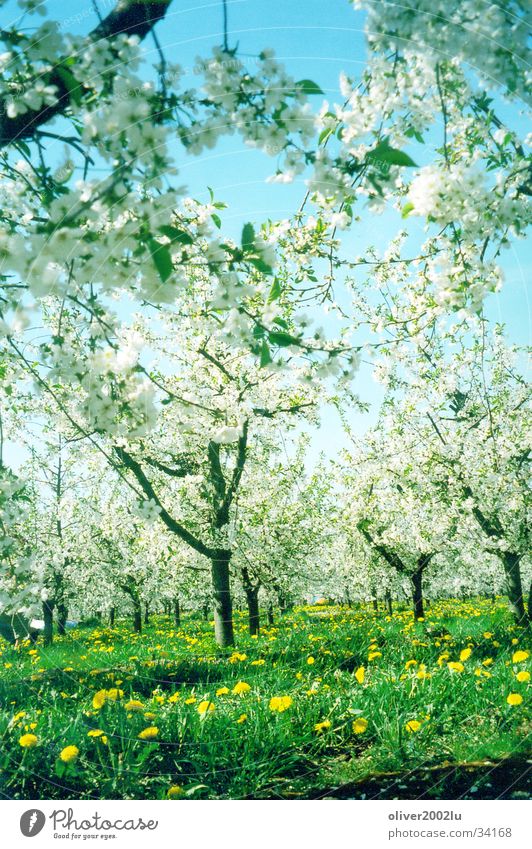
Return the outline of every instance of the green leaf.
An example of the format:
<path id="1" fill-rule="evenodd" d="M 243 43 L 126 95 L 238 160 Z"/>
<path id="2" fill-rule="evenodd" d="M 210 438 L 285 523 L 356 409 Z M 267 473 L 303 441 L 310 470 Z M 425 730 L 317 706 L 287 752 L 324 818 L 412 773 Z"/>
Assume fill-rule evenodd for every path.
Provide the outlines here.
<path id="1" fill-rule="evenodd" d="M 280 297 L 282 290 L 279 281 L 277 277 L 275 277 L 272 285 L 270 291 L 268 298 L 268 303 L 272 302 Z"/>
<path id="2" fill-rule="evenodd" d="M 255 233 L 253 225 L 250 223 L 246 223 L 243 228 L 242 233 L 241 242 L 243 250 L 249 249 L 249 247 L 253 245 L 255 237 Z"/>
<path id="3" fill-rule="evenodd" d="M 292 345 L 300 345 L 300 340 L 292 335 L 288 333 L 280 331 L 270 331 L 268 335 L 271 343 L 280 347 L 286 347 Z"/>
<path id="4" fill-rule="evenodd" d="M 413 161 L 409 155 L 397 149 L 390 147 L 387 142 L 383 142 L 367 154 L 367 159 L 374 162 L 378 162 L 405 167 L 417 167 L 416 163 Z"/>
<path id="5" fill-rule="evenodd" d="M 260 272 L 268 275 L 273 274 L 273 269 L 262 259 L 258 257 L 247 257 L 247 260 Z"/>
<path id="6" fill-rule="evenodd" d="M 262 338 L 264 337 L 265 333 L 265 332 L 264 328 L 260 325 L 259 324 L 255 324 L 252 331 L 253 337 L 257 339 Z"/>
<path id="7" fill-rule="evenodd" d="M 318 140 L 318 144 L 321 144 L 327 140 L 334 132 L 334 130 L 330 128 L 325 128 L 320 134 Z"/>
<path id="8" fill-rule="evenodd" d="M 211 213 L 211 218 L 214 223 L 218 229 L 220 229 L 222 224 L 222 222 L 220 216 L 215 213 Z"/>
<path id="9" fill-rule="evenodd" d="M 169 238 L 173 243 L 177 242 L 188 245 L 193 244 L 193 238 L 186 232 L 170 225 L 164 225 L 159 228 L 159 232 Z"/>
<path id="10" fill-rule="evenodd" d="M 58 758 L 55 763 L 55 773 L 58 778 L 63 778 L 67 770 L 67 764 L 62 761 Z"/>
<path id="11" fill-rule="evenodd" d="M 170 252 L 166 245 L 162 245 L 152 237 L 149 237 L 147 241 L 154 263 L 162 282 L 167 282 L 173 271 L 173 267 Z"/>
<path id="12" fill-rule="evenodd" d="M 66 89 L 70 99 L 78 106 L 80 106 L 83 99 L 81 86 L 69 69 L 63 65 L 58 65 L 55 72 L 62 82 Z"/>
<path id="13" fill-rule="evenodd" d="M 401 218 L 406 219 L 414 208 L 414 204 L 410 202 L 407 202 L 403 207 L 401 213 Z"/>
<path id="14" fill-rule="evenodd" d="M 324 94 L 323 90 L 319 87 L 316 83 L 309 79 L 304 79 L 296 82 L 296 86 L 306 94 L 309 95 L 315 95 Z"/>
<path id="15" fill-rule="evenodd" d="M 273 361 L 272 360 L 270 349 L 266 340 L 263 339 L 262 341 L 260 353 L 260 368 L 264 367 Z"/>

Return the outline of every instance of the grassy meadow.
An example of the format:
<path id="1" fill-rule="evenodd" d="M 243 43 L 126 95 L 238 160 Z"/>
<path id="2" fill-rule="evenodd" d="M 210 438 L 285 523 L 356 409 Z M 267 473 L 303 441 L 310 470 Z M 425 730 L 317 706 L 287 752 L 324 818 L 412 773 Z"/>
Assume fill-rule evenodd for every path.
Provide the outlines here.
<path id="1" fill-rule="evenodd" d="M 27 642 L 16 649 L 2 642 L 0 696 L 0 790 L 4 798 L 112 799 L 283 798 L 460 798 L 530 798 L 532 757 L 530 700 L 532 660 L 531 635 L 512 624 L 504 599 L 435 602 L 417 623 L 409 610 L 397 610 L 391 617 L 367 607 L 348 608 L 324 604 L 297 608 L 251 638 L 244 615 L 237 613 L 237 649 L 223 652 L 215 646 L 211 624 L 189 614 L 178 629 L 167 616 L 154 616 L 141 634 L 132 633 L 129 621 L 118 620 L 116 627 L 79 627 L 47 647 Z"/>

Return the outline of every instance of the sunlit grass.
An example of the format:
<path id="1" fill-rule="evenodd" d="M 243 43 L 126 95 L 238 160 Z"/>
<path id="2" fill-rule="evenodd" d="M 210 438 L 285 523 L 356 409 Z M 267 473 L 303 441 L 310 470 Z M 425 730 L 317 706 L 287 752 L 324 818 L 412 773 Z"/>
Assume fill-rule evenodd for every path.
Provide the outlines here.
<path id="1" fill-rule="evenodd" d="M 211 624 L 190 618 L 177 630 L 166 617 L 155 617 L 142 635 L 131 634 L 128 622 L 119 622 L 116 628 L 78 628 L 48 647 L 27 644 L 15 650 L 4 644 L 0 665 L 2 669 L 0 727 L 2 736 L 1 777 L 3 794 L 18 798 L 134 798 L 239 797 L 261 793 L 274 797 L 279 783 L 293 780 L 300 786 L 317 787 L 332 776 L 357 777 L 382 770 L 407 770 L 426 765 L 530 752 L 530 681 L 523 674 L 531 670 L 530 635 L 513 626 L 504 603 L 484 600 L 461 602 L 451 600 L 432 605 L 424 621 L 415 623 L 409 610 L 397 612 L 391 618 L 366 608 L 315 607 L 297 609 L 254 638 L 247 635 L 244 615 L 237 615 L 237 649 L 223 653 L 214 644 Z M 73 756 L 59 758 L 64 749 L 75 745 L 80 753 Z M 510 694 L 523 697 L 517 705 L 507 703 Z"/>

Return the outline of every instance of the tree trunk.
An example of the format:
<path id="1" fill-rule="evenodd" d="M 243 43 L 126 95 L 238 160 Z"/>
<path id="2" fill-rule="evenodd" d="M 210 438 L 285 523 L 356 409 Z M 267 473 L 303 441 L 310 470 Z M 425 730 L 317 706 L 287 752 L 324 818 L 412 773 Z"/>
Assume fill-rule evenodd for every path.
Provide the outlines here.
<path id="1" fill-rule="evenodd" d="M 528 617 L 530 622 L 532 623 L 532 581 L 531 581 L 528 598 Z"/>
<path id="2" fill-rule="evenodd" d="M 423 569 L 418 568 L 411 576 L 412 595 L 414 616 L 415 619 L 424 618 L 423 593 L 422 585 Z"/>
<path id="3" fill-rule="evenodd" d="M 278 594 L 278 600 L 279 608 L 281 615 L 285 615 L 294 607 L 291 601 L 288 597 L 284 592 L 280 591 Z"/>
<path id="4" fill-rule="evenodd" d="M 62 603 L 57 605 L 57 632 L 59 636 L 64 636 L 66 632 L 66 624 L 68 616 L 68 610 L 65 604 Z"/>
<path id="5" fill-rule="evenodd" d="M 391 593 L 389 589 L 387 589 L 385 595 L 385 600 L 387 608 L 388 614 L 391 617 L 393 614 L 393 606 Z"/>
<path id="6" fill-rule="evenodd" d="M 134 610 L 133 615 L 133 630 L 137 633 L 142 633 L 142 608 L 141 604 L 139 600 L 133 599 L 133 606 Z"/>
<path id="7" fill-rule="evenodd" d="M 225 549 L 219 549 L 211 561 L 211 570 L 214 604 L 214 619 L 215 637 L 217 644 L 221 647 L 234 646 L 234 639 L 231 590 L 230 585 L 230 571 L 229 566 L 232 552 Z"/>
<path id="8" fill-rule="evenodd" d="M 175 598 L 173 603 L 174 619 L 174 625 L 179 628 L 181 624 L 180 605 L 179 599 Z"/>
<path id="9" fill-rule="evenodd" d="M 114 606 L 110 608 L 109 617 L 109 624 L 111 628 L 113 628 L 115 624 L 116 609 Z"/>
<path id="10" fill-rule="evenodd" d="M 145 605 L 144 622 L 145 624 L 149 624 L 150 618 L 149 620 L 150 614 L 149 605 L 146 601 Z"/>
<path id="11" fill-rule="evenodd" d="M 254 584 L 251 579 L 248 569 L 244 565 L 241 569 L 242 584 L 246 596 L 248 611 L 248 617 L 249 633 L 253 636 L 259 634 L 260 626 L 260 615 L 258 598 L 260 586 L 259 580 Z"/>
<path id="12" fill-rule="evenodd" d="M 260 614 L 258 597 L 259 593 L 259 587 L 246 589 L 246 596 L 248 609 L 249 635 L 258 635 L 260 630 Z"/>
<path id="13" fill-rule="evenodd" d="M 43 634 L 44 638 L 44 644 L 48 646 L 53 643 L 53 619 L 54 603 L 48 600 L 43 602 L 43 608 L 44 630 Z"/>
<path id="14" fill-rule="evenodd" d="M 512 613 L 517 624 L 524 625 L 527 623 L 527 615 L 524 604 L 522 582 L 520 568 L 520 555 L 512 552 L 501 552 L 501 557 L 504 568 L 506 580 L 506 589 L 509 602 Z"/>
<path id="15" fill-rule="evenodd" d="M 271 601 L 268 604 L 267 613 L 268 621 L 268 625 L 273 627 L 274 623 L 274 616 L 273 605 Z M 532 591 L 532 586 L 531 588 L 531 593 Z"/>

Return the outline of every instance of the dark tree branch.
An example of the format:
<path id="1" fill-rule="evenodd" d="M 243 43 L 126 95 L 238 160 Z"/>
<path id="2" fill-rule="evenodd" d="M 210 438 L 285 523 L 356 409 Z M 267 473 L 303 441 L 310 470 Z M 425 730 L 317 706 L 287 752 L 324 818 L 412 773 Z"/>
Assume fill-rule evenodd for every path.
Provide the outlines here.
<path id="1" fill-rule="evenodd" d="M 400 557 L 391 549 L 386 545 L 378 543 L 370 532 L 367 526 L 367 520 L 362 520 L 357 524 L 357 528 L 367 541 L 386 561 L 390 565 L 399 572 L 403 574 L 410 574 L 408 569 Z"/>
<path id="2" fill-rule="evenodd" d="M 149 34 L 157 22 L 164 17 L 172 1 L 152 2 L 145 0 L 119 0 L 115 8 L 87 37 L 92 40 L 111 39 L 120 34 L 135 35 L 143 39 Z M 57 103 L 17 115 L 12 118 L 7 115 L 7 103 L 5 98 L 0 100 L 0 148 L 21 139 L 31 138 L 38 128 L 56 116 L 64 114 L 70 103 L 70 94 L 59 72 L 52 70 L 48 75 L 41 77 L 44 83 L 57 86 Z M 68 57 L 57 57 L 56 67 L 60 66 Z M 79 94 L 84 90 L 80 86 Z"/>
<path id="3" fill-rule="evenodd" d="M 239 486 L 247 456 L 248 424 L 248 419 L 243 424 L 242 434 L 238 441 L 237 459 L 230 484 L 225 494 L 218 518 L 218 527 L 221 527 L 229 521 L 229 510 L 235 494 Z"/>
<path id="4" fill-rule="evenodd" d="M 153 501 L 160 509 L 159 517 L 171 532 L 175 534 L 195 550 L 206 557 L 211 559 L 217 554 L 195 536 L 169 514 L 162 504 L 151 483 L 145 474 L 139 462 L 134 459 L 126 450 L 118 446 L 114 446 L 114 450 L 116 455 L 126 468 L 132 472 L 147 498 Z"/>

